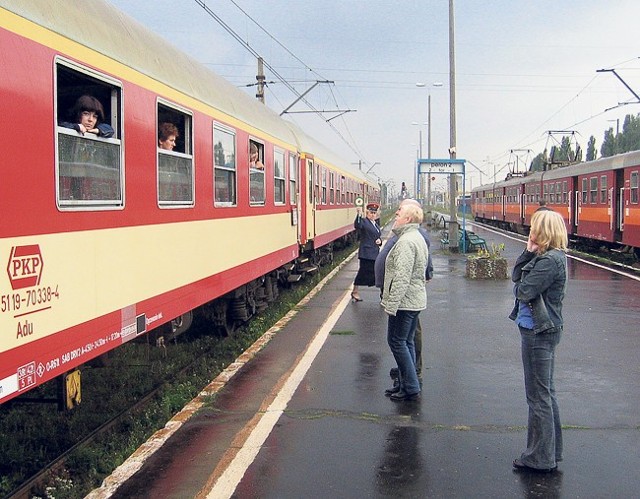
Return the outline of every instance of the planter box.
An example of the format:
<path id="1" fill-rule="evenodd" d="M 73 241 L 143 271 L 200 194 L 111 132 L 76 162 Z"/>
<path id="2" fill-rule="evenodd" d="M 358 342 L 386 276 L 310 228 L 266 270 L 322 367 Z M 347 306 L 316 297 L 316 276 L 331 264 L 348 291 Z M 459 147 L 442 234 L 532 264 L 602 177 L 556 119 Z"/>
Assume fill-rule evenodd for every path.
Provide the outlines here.
<path id="1" fill-rule="evenodd" d="M 506 258 L 480 258 L 474 257 L 476 258 L 468 258 L 466 262 L 466 277 L 473 279 L 508 279 L 507 268 L 507 262 Z"/>

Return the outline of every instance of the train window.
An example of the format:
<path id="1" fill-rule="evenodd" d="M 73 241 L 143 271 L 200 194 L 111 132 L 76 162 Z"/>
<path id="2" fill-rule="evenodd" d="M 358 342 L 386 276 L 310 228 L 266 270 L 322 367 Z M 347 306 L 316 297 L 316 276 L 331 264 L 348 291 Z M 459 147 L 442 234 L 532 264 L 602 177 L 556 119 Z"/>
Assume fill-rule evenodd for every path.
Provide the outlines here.
<path id="1" fill-rule="evenodd" d="M 330 204 L 335 204 L 335 176 L 334 172 L 329 172 L 329 200 Z"/>
<path id="2" fill-rule="evenodd" d="M 606 204 L 607 202 L 607 177 L 605 176 L 601 176 L 600 181 L 600 203 Z"/>
<path id="3" fill-rule="evenodd" d="M 630 177 L 630 193 L 631 203 L 637 204 L 639 199 L 638 192 L 639 183 L 638 182 L 638 173 L 636 170 L 635 172 L 631 172 Z"/>
<path id="4" fill-rule="evenodd" d="M 274 202 L 281 205 L 285 203 L 285 188 L 286 184 L 285 171 L 285 156 L 284 151 L 275 148 L 274 153 Z"/>
<path id="5" fill-rule="evenodd" d="M 194 206 L 194 175 L 192 147 L 192 115 L 185 110 L 161 101 L 157 104 L 157 193 L 159 206 L 168 207 L 175 207 Z"/>
<path id="6" fill-rule="evenodd" d="M 297 158 L 295 154 L 289 152 L 289 187 L 290 205 L 297 205 Z"/>
<path id="7" fill-rule="evenodd" d="M 568 201 L 567 195 L 568 189 L 567 191 L 568 185 L 566 180 L 564 181 L 563 181 L 562 200 L 563 203 L 567 203 Z"/>
<path id="8" fill-rule="evenodd" d="M 237 204 L 236 171 L 236 137 L 234 132 L 214 123 L 213 133 L 214 153 L 214 204 L 217 206 L 234 206 Z"/>
<path id="9" fill-rule="evenodd" d="M 562 199 L 562 184 L 561 182 L 557 182 L 556 185 L 556 203 L 561 203 Z"/>
<path id="10" fill-rule="evenodd" d="M 582 199 L 582 203 L 585 204 L 587 203 L 587 180 L 588 179 L 584 178 L 582 180 L 582 193 L 581 197 Z"/>
<path id="11" fill-rule="evenodd" d="M 349 194 L 345 192 L 347 188 L 346 186 L 345 177 L 341 176 L 340 186 L 341 194 L 341 203 L 345 205 L 345 200 L 348 199 Z"/>
<path id="12" fill-rule="evenodd" d="M 327 169 L 323 167 L 320 171 L 321 171 L 321 176 L 322 196 L 322 204 L 325 205 L 327 204 Z"/>
<path id="13" fill-rule="evenodd" d="M 118 208 L 124 205 L 122 146 L 122 88 L 119 82 L 97 72 L 61 58 L 55 58 L 55 93 L 56 143 L 57 147 L 56 172 L 57 203 L 60 208 L 80 209 L 93 208 Z"/>
<path id="14" fill-rule="evenodd" d="M 250 204 L 253 205 L 265 205 L 265 186 L 264 145 L 254 140 L 249 140 L 249 154 Z"/>
<path id="15" fill-rule="evenodd" d="M 597 203 L 598 180 L 597 176 L 591 178 L 590 179 L 590 194 L 589 201 L 592 205 L 593 204 Z"/>
<path id="16" fill-rule="evenodd" d="M 316 165 L 315 187 L 315 203 L 319 205 L 320 199 L 320 187 L 319 189 L 320 179 L 321 169 L 320 165 Z"/>

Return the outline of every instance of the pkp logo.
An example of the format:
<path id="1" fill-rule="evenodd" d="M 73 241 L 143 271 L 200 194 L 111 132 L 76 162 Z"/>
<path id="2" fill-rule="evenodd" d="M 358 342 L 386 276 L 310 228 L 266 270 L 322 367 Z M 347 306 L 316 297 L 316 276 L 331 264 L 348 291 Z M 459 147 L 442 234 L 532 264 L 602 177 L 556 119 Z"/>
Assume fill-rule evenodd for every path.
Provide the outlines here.
<path id="1" fill-rule="evenodd" d="M 43 261 L 39 245 L 28 245 L 24 246 L 16 246 L 12 248 L 7 268 L 7 271 L 12 288 L 14 290 L 35 286 L 40 283 L 43 267 Z"/>

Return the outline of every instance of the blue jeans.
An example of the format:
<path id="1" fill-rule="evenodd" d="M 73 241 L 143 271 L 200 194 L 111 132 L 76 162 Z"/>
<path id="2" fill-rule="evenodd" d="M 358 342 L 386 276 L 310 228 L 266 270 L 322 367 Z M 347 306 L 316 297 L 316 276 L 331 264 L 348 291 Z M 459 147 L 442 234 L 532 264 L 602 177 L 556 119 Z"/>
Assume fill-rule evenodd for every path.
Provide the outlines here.
<path id="1" fill-rule="evenodd" d="M 560 418 L 553 377 L 554 371 L 555 349 L 561 339 L 561 332 L 535 334 L 529 329 L 519 328 L 521 333 L 522 357 L 527 404 L 529 408 L 528 417 L 527 449 L 523 452 L 520 458 L 523 464 L 533 468 L 548 469 L 556 467 L 558 461 L 562 460 L 563 445 Z"/>
<path id="2" fill-rule="evenodd" d="M 399 371 L 400 388 L 407 394 L 412 395 L 420 392 L 420 386 L 416 370 L 415 334 L 419 311 L 398 310 L 395 316 L 389 316 L 388 321 L 387 342 L 396 361 Z"/>

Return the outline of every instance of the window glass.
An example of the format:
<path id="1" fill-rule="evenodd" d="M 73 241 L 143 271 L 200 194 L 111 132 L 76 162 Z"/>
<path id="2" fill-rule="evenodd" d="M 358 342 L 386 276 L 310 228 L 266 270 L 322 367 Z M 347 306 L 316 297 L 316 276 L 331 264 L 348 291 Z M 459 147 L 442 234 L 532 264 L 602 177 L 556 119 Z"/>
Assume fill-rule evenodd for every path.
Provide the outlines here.
<path id="1" fill-rule="evenodd" d="M 285 156 L 284 151 L 276 149 L 274 151 L 274 200 L 276 204 L 285 204 L 285 187 L 286 183 L 285 172 Z"/>
<path id="2" fill-rule="evenodd" d="M 605 176 L 601 176 L 600 183 L 600 202 L 604 204 L 608 203 L 607 202 L 607 177 Z"/>
<path id="3" fill-rule="evenodd" d="M 120 207 L 124 205 L 124 174 L 122 162 L 122 89 L 119 82 L 83 66 L 58 58 L 55 65 L 56 91 L 55 99 L 57 156 L 56 167 L 57 202 L 61 208 Z"/>
<path id="4" fill-rule="evenodd" d="M 586 204 L 587 202 L 587 195 L 588 197 L 587 190 L 587 180 L 588 179 L 584 178 L 582 180 L 582 203 Z"/>
<path id="5" fill-rule="evenodd" d="M 214 180 L 214 201 L 216 205 L 233 206 L 237 204 L 236 173 L 236 147 L 235 134 L 231 131 L 214 124 L 213 136 L 214 150 L 214 167 L 215 171 Z"/>
<path id="6" fill-rule="evenodd" d="M 638 181 L 638 172 L 636 171 L 637 172 L 632 172 L 630 176 L 630 192 L 631 202 L 634 203 L 638 203 L 638 186 L 639 188 Z"/>
<path id="7" fill-rule="evenodd" d="M 289 155 L 289 187 L 290 205 L 297 205 L 297 160 L 296 155 L 290 152 Z"/>
<path id="8" fill-rule="evenodd" d="M 157 141 L 158 163 L 158 202 L 160 206 L 170 207 L 187 206 L 194 206 L 194 174 L 192 148 L 192 118 L 191 114 L 168 103 L 159 102 L 157 113 Z"/>
<path id="9" fill-rule="evenodd" d="M 592 177 L 590 180 L 590 203 L 593 204 L 597 203 L 598 180 L 598 178 L 596 177 Z"/>
<path id="10" fill-rule="evenodd" d="M 250 205 L 263 205 L 265 202 L 265 188 L 264 145 L 254 140 L 249 140 L 249 172 L 250 184 L 249 188 L 250 192 Z"/>

